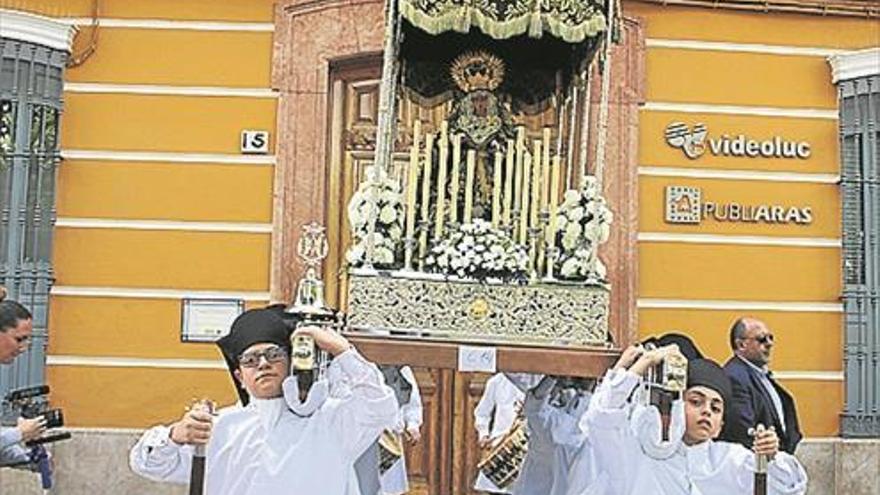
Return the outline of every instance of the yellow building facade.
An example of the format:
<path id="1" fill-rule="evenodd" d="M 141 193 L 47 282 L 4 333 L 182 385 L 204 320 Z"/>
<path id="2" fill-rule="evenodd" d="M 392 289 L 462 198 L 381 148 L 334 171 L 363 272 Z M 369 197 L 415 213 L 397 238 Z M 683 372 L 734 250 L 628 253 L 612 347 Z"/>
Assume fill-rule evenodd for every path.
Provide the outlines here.
<path id="1" fill-rule="evenodd" d="M 55 284 L 51 292 L 46 373 L 54 404 L 64 409 L 68 424 L 78 428 L 141 428 L 177 417 L 192 396 L 211 396 L 223 403 L 234 402 L 234 392 L 213 344 L 181 342 L 182 299 L 205 297 L 242 299 L 251 307 L 270 302 L 275 155 L 245 155 L 239 151 L 242 130 L 269 130 L 274 150 L 280 93 L 272 88 L 273 61 L 276 9 L 273 0 L 175 1 L 106 0 L 102 4 L 95 53 L 65 74 L 54 252 Z M 728 330 L 737 316 L 754 315 L 766 321 L 777 338 L 772 366 L 781 383 L 795 396 L 805 437 L 836 437 L 844 402 L 840 165 L 837 92 L 827 57 L 840 53 L 880 46 L 880 24 L 875 16 L 820 15 L 661 5 L 653 2 L 623 1 L 624 14 L 642 21 L 645 31 L 645 103 L 639 111 L 638 176 L 638 267 L 638 333 L 641 337 L 674 329 L 690 333 L 709 356 L 721 362 L 729 357 Z M 667 187 L 699 188 L 703 203 L 794 206 L 811 209 L 810 223 L 729 221 L 707 216 L 692 224 L 669 223 L 664 216 Z M 780 140 L 809 143 L 809 156 L 792 158 L 725 154 L 710 144 L 696 160 L 666 142 L 666 129 L 672 122 L 706 126 L 709 140 Z M 73 52 L 86 45 L 92 32 L 92 0 L 44 1 L 6 4 L 81 26 Z"/>

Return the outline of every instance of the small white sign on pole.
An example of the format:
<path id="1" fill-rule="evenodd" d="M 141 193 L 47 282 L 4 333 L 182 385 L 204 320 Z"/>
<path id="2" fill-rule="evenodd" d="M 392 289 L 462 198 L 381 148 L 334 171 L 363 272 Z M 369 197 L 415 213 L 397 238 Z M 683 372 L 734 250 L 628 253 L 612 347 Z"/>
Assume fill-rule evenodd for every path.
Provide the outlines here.
<path id="1" fill-rule="evenodd" d="M 465 372 L 478 372 L 495 373 L 497 370 L 496 357 L 496 348 L 487 346 L 467 346 L 463 345 L 458 347 L 458 371 Z"/>

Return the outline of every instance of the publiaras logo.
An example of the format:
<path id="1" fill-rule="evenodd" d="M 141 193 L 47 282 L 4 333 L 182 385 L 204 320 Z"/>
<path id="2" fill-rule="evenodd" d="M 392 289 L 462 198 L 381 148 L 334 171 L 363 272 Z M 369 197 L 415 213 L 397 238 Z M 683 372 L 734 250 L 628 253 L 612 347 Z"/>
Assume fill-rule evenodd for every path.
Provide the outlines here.
<path id="1" fill-rule="evenodd" d="M 708 201 L 699 187 L 680 186 L 674 185 L 666 187 L 665 196 L 665 222 L 675 224 L 700 224 L 705 220 L 713 220 L 719 222 L 728 222 L 762 224 L 787 224 L 808 225 L 812 223 L 814 215 L 811 206 L 786 205 L 770 203 L 749 204 L 732 201 L 724 202 Z"/>
<path id="2" fill-rule="evenodd" d="M 727 156 L 751 158 L 758 158 L 808 159 L 811 154 L 811 148 L 809 143 L 805 141 L 787 141 L 780 136 L 774 136 L 769 139 L 759 140 L 750 138 L 743 134 L 735 135 L 724 134 L 716 138 L 709 136 L 707 126 L 702 123 L 697 123 L 691 128 L 688 124 L 681 122 L 672 122 L 665 128 L 665 138 L 668 145 L 681 150 L 690 159 L 694 160 L 704 155 L 707 150 L 714 156 Z"/>

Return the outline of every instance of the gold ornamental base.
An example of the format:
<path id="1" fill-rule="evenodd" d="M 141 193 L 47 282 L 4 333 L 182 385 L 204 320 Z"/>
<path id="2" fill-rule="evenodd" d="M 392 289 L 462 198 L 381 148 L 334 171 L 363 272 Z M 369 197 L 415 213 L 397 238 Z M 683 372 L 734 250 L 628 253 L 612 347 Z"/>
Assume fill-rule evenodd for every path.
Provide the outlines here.
<path id="1" fill-rule="evenodd" d="M 554 282 L 523 285 L 510 285 L 499 283 L 480 283 L 468 280 L 456 280 L 414 272 L 373 272 L 358 269 L 350 274 L 348 296 L 348 328 L 355 330 L 389 335 L 531 345 L 566 345 L 605 346 L 608 340 L 609 289 L 604 286 Z"/>

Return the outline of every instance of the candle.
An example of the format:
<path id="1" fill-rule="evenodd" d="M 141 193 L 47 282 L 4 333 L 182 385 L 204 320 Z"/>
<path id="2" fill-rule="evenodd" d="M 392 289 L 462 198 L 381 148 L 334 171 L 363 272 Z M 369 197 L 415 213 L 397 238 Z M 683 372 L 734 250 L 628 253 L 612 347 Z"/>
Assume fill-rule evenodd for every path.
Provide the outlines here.
<path id="1" fill-rule="evenodd" d="M 503 225 L 508 226 L 511 222 L 511 213 L 514 177 L 514 162 L 515 158 L 514 147 L 514 142 L 511 140 L 507 140 L 507 148 L 505 179 L 504 196 Z"/>
<path id="2" fill-rule="evenodd" d="M 521 207 L 519 221 L 519 234 L 518 238 L 519 242 L 524 244 L 527 242 L 528 212 L 528 201 L 531 158 L 530 154 L 525 154 L 523 158 L 521 195 L 520 202 Z"/>
<path id="3" fill-rule="evenodd" d="M 451 183 L 450 219 L 451 223 L 458 223 L 458 200 L 460 184 L 459 185 L 460 173 L 461 145 L 461 135 L 454 135 L 452 139 L 453 143 L 453 147 Z"/>
<path id="4" fill-rule="evenodd" d="M 492 215 L 492 222 L 494 227 L 499 227 L 501 219 L 501 196 L 502 170 L 503 156 L 501 152 L 496 152 L 493 173 Z"/>
<path id="5" fill-rule="evenodd" d="M 520 126 L 517 130 L 517 136 L 515 152 L 515 165 L 516 169 L 515 174 L 514 211 L 521 214 L 522 204 L 522 193 L 524 154 L 524 128 Z"/>
<path id="6" fill-rule="evenodd" d="M 541 165 L 541 189 L 540 187 L 541 199 L 540 206 L 542 211 L 548 207 L 548 199 L 550 192 L 550 172 L 552 167 L 549 156 L 546 149 L 544 149 L 544 158 Z"/>
<path id="7" fill-rule="evenodd" d="M 473 187 L 476 156 L 476 150 L 468 150 L 467 155 L 466 171 L 465 198 L 463 220 L 464 223 L 470 223 L 472 220 L 473 196 Z"/>
<path id="8" fill-rule="evenodd" d="M 559 155 L 553 157 L 551 178 L 550 183 L 549 211 L 550 215 L 548 229 L 548 243 L 552 245 L 555 241 L 556 227 L 556 218 L 558 207 L 558 202 L 559 184 L 561 169 L 561 159 Z"/>
<path id="9" fill-rule="evenodd" d="M 446 164 L 448 153 L 448 123 L 444 120 L 441 124 L 441 129 L 439 147 L 439 154 L 438 167 L 439 171 L 437 181 L 437 195 L 435 217 L 434 239 L 442 239 L 445 219 L 445 202 L 447 179 Z"/>
<path id="10" fill-rule="evenodd" d="M 541 160 L 542 152 L 542 142 L 539 140 L 534 140 L 533 148 L 534 150 L 534 160 L 532 164 L 531 192 L 530 201 L 530 227 L 535 228 L 539 227 L 539 222 L 538 215 L 541 192 L 541 174 L 542 164 Z"/>
<path id="11" fill-rule="evenodd" d="M 405 265 L 408 269 L 412 267 L 412 252 L 413 248 L 412 241 L 414 237 L 416 196 L 419 164 L 420 121 L 416 120 L 413 130 L 413 143 L 410 150 L 410 157 L 407 182 L 406 224 L 406 238 L 408 242 L 405 252 Z"/>
<path id="12" fill-rule="evenodd" d="M 421 210 L 421 220 L 424 226 L 420 234 L 419 252 L 420 260 L 425 257 L 427 250 L 427 246 L 429 218 L 429 207 L 431 184 L 432 152 L 434 138 L 434 134 L 426 134 L 426 146 L 422 187 Z"/>
<path id="13" fill-rule="evenodd" d="M 543 129 L 543 147 L 542 170 L 542 181 L 541 185 L 542 191 L 542 200 L 541 205 L 542 210 L 548 206 L 547 200 L 549 193 L 549 175 L 551 166 L 550 147 L 550 143 L 551 131 L 549 127 Z"/>

